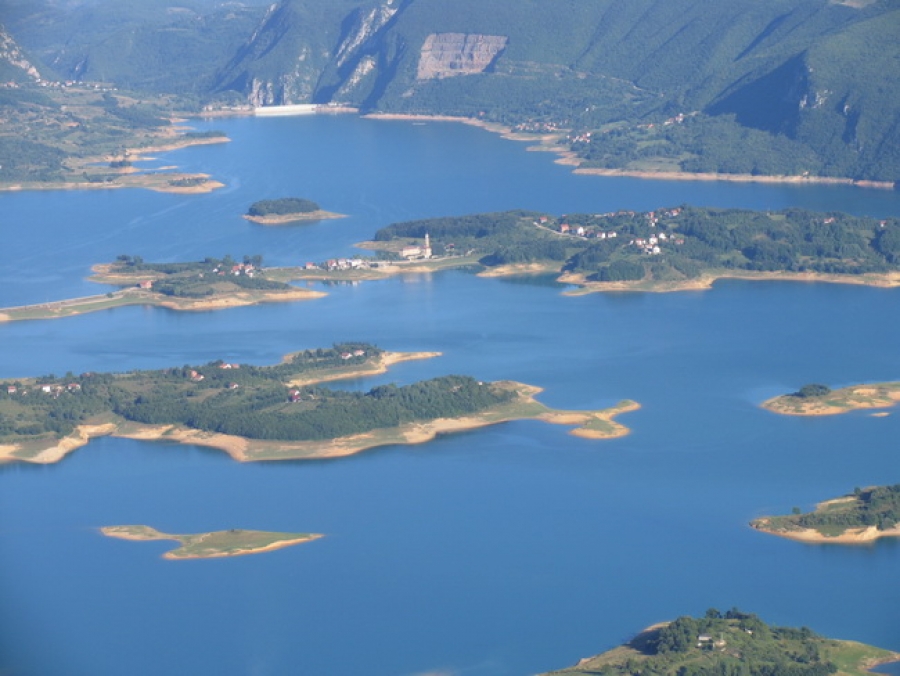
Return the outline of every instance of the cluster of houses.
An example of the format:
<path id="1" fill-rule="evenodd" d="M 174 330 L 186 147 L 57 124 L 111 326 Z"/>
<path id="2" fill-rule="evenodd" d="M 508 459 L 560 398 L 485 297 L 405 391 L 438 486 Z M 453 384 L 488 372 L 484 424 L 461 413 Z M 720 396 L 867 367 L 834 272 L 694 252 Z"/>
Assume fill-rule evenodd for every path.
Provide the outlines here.
<path id="1" fill-rule="evenodd" d="M 637 247 L 644 253 L 651 255 L 657 255 L 661 253 L 660 243 L 670 240 L 676 245 L 683 245 L 684 238 L 662 232 L 645 238 L 636 238 L 629 241 L 628 245 Z M 587 238 L 608 239 L 617 238 L 619 233 L 615 230 L 607 230 L 591 226 L 586 227 L 581 225 L 573 226 L 563 220 L 558 226 L 558 231 L 562 234 L 579 237 Z M 649 212 L 644 215 L 650 227 L 655 228 L 659 223 L 660 218 L 665 217 L 675 218 L 682 212 L 680 208 Z M 594 215 L 597 218 L 629 217 L 634 219 L 638 214 L 633 211 L 620 211 Z M 548 217 L 542 217 L 534 224 L 547 227 L 549 221 Z"/>
<path id="2" fill-rule="evenodd" d="M 312 262 L 307 262 L 303 268 L 310 271 L 323 269 L 329 271 L 341 271 L 365 269 L 371 266 L 366 260 L 358 258 L 346 259 L 348 258 L 340 258 L 338 259 L 330 259 L 321 264 L 317 264 Z"/>
<path id="3" fill-rule="evenodd" d="M 228 270 L 223 267 L 215 267 L 212 272 L 220 276 L 224 276 L 229 274 L 236 276 L 245 275 L 251 278 L 255 276 L 256 268 L 253 264 L 247 263 L 240 263 L 236 264 L 233 264 Z"/>
<path id="4" fill-rule="evenodd" d="M 54 397 L 58 397 L 65 392 L 76 394 L 82 390 L 81 385 L 77 383 L 69 383 L 65 385 L 59 384 L 45 384 L 39 386 L 39 391 Z M 19 394 L 22 396 L 27 395 L 29 391 L 25 389 L 20 390 L 18 386 L 14 385 L 8 385 L 6 391 L 8 395 L 14 395 Z"/>

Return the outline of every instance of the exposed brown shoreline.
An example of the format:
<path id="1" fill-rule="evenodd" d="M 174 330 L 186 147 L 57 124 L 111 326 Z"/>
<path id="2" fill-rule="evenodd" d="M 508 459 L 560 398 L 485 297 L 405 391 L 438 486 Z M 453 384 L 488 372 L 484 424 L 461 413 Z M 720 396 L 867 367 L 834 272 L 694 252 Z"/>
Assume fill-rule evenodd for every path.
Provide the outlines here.
<path id="1" fill-rule="evenodd" d="M 321 210 L 317 210 L 310 212 L 301 212 L 277 215 L 253 216 L 245 213 L 242 217 L 247 220 L 258 224 L 267 225 L 280 225 L 304 221 L 312 221 L 334 219 L 345 218 L 347 214 L 342 214 Z"/>
<path id="2" fill-rule="evenodd" d="M 563 295 L 578 295 L 597 292 L 627 291 L 646 292 L 667 292 L 709 290 L 716 281 L 730 279 L 749 281 L 791 281 L 813 283 L 832 283 L 857 285 L 884 288 L 893 288 L 900 287 L 900 272 L 858 275 L 843 275 L 822 273 L 766 272 L 740 271 L 718 271 L 705 274 L 697 278 L 673 281 L 659 281 L 647 280 L 612 282 L 589 282 L 584 274 L 566 273 L 557 278 L 559 282 L 579 286 L 578 290 L 566 291 Z"/>
<path id="3" fill-rule="evenodd" d="M 842 544 L 869 544 L 881 538 L 900 537 L 900 527 L 884 530 L 878 530 L 876 526 L 872 526 L 857 528 L 848 528 L 843 533 L 833 536 L 825 535 L 814 529 L 800 529 L 796 530 L 776 529 L 767 526 L 769 518 L 765 517 L 751 523 L 751 527 L 755 530 L 765 533 L 793 540 L 809 543 Z"/>

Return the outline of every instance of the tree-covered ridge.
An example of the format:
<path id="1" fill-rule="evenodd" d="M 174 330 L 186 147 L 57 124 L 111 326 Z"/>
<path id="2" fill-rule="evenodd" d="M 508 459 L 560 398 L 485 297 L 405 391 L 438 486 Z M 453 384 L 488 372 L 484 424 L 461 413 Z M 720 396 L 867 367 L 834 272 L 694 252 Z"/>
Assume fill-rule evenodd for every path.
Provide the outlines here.
<path id="1" fill-rule="evenodd" d="M 862 488 L 856 488 L 852 494 L 822 503 L 813 512 L 761 518 L 751 524 L 762 530 L 775 532 L 811 529 L 821 532 L 824 536 L 833 536 L 849 529 L 869 528 L 873 526 L 881 532 L 900 527 L 900 484 Z"/>
<path id="2" fill-rule="evenodd" d="M 900 263 L 900 220 L 857 217 L 838 213 L 819 213 L 795 208 L 774 212 L 680 206 L 642 213 L 627 211 L 603 214 L 570 214 L 559 217 L 520 211 L 423 220 L 394 224 L 376 232 L 375 239 L 382 242 L 430 236 L 435 255 L 473 251 L 482 255 L 481 263 L 489 266 L 538 261 L 558 262 L 560 271 L 579 273 L 589 281 L 673 281 L 697 278 L 714 271 L 775 271 L 850 274 L 881 273 L 899 269 Z"/>
<path id="3" fill-rule="evenodd" d="M 265 216 L 310 213 L 320 210 L 320 206 L 315 202 L 307 199 L 292 197 L 257 201 L 248 208 L 247 214 L 251 216 Z"/>
<path id="4" fill-rule="evenodd" d="M 0 383 L 0 437 L 12 443 L 30 438 L 68 435 L 77 425 L 93 420 L 107 420 L 111 414 L 136 423 L 180 425 L 194 429 L 254 439 L 297 441 L 330 439 L 413 422 L 465 416 L 514 399 L 516 393 L 464 376 L 447 376 L 403 386 L 383 385 L 366 392 L 341 391 L 314 385 L 291 387 L 290 382 L 308 378 L 311 373 L 344 369 L 348 373 L 379 363 L 382 353 L 377 347 L 360 343 L 342 343 L 329 349 L 299 351 L 277 366 L 238 365 L 216 360 L 205 365 L 115 374 L 89 373 L 62 377 L 46 376 L 35 380 Z"/>
<path id="5" fill-rule="evenodd" d="M 578 665 L 550 673 L 559 675 L 626 676 L 827 676 L 831 674 L 866 674 L 867 660 L 886 660 L 892 657 L 890 652 L 855 643 L 824 638 L 805 627 L 800 628 L 780 627 L 766 624 L 758 616 L 735 609 L 723 613 L 711 608 L 703 618 L 683 616 L 670 623 L 647 629 L 627 644 L 603 654 L 582 660 Z"/>

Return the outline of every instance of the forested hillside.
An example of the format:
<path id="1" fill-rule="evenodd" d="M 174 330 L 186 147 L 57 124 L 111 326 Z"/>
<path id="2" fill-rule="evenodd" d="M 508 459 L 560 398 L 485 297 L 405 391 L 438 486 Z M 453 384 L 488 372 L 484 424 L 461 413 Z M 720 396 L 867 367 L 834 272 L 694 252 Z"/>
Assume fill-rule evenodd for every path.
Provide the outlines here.
<path id="1" fill-rule="evenodd" d="M 439 218 L 393 224 L 379 230 L 374 237 L 379 242 L 423 237 L 429 233 L 435 255 L 452 255 L 465 252 L 481 255 L 480 263 L 490 266 L 540 262 L 561 271 L 582 274 L 586 280 L 602 282 L 635 281 L 674 282 L 730 271 L 811 273 L 855 275 L 896 271 L 900 262 L 900 221 L 894 219 L 877 220 L 836 213 L 819 213 L 798 209 L 769 212 L 682 206 L 641 213 L 626 211 L 602 214 L 569 214 L 558 217 L 519 211 Z"/>
<path id="2" fill-rule="evenodd" d="M 173 7 L 163 0 L 78 0 L 62 5 L 45 0 L 10 0 L 5 23 L 18 42 L 64 79 L 103 80 L 138 89 L 187 93 L 200 102 L 242 101 L 256 106 L 306 102 L 347 104 L 368 111 L 453 114 L 475 117 L 533 131 L 570 130 L 573 148 L 591 166 L 619 169 L 765 174 L 822 175 L 886 181 L 900 180 L 900 98 L 897 91 L 900 57 L 900 1 L 766 0 L 515 0 L 437 0 L 285 0 L 267 7 L 258 0 L 220 5 L 209 0 L 190 0 Z"/>

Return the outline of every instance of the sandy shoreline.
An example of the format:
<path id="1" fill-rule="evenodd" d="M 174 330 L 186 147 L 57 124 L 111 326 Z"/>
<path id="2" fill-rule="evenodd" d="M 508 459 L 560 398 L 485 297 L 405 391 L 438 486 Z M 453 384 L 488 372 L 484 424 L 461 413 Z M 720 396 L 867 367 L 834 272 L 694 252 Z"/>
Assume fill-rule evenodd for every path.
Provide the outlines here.
<path id="1" fill-rule="evenodd" d="M 296 287 L 282 290 L 258 291 L 241 291 L 210 298 L 198 299 L 171 297 L 151 291 L 131 287 L 106 294 L 53 301 L 38 304 L 3 308 L 0 312 L 0 323 L 10 321 L 56 319 L 75 316 L 122 306 L 139 305 L 164 308 L 170 310 L 192 312 L 217 310 L 276 302 L 292 302 L 316 299 L 326 296 L 327 292 Z M 104 276 L 101 264 L 92 268 L 97 274 L 91 280 L 99 283 L 115 285 L 133 284 L 133 278 L 126 279 L 115 275 Z M 147 279 L 156 278 L 150 272 Z"/>
<path id="2" fill-rule="evenodd" d="M 843 533 L 833 536 L 824 535 L 815 529 L 779 530 L 767 528 L 768 518 L 763 518 L 751 524 L 751 528 L 757 531 L 793 540 L 807 543 L 842 544 L 869 544 L 881 538 L 900 537 L 900 527 L 884 530 L 878 530 L 876 526 L 846 529 Z"/>
<path id="3" fill-rule="evenodd" d="M 247 214 L 242 215 L 243 219 L 262 225 L 280 225 L 297 222 L 323 220 L 344 218 L 348 215 L 322 210 L 315 210 L 317 211 L 278 215 L 264 216 L 254 216 Z"/>
<path id="4" fill-rule="evenodd" d="M 698 291 L 712 289 L 715 282 L 730 279 L 746 281 L 792 281 L 796 282 L 848 284 L 881 288 L 900 288 L 900 273 L 896 272 L 860 275 L 843 275 L 824 273 L 767 272 L 739 271 L 716 271 L 697 278 L 683 280 L 655 282 L 651 280 L 608 282 L 598 282 L 588 281 L 585 275 L 578 273 L 566 273 L 559 276 L 558 282 L 581 287 L 575 290 L 565 291 L 563 295 L 580 295 L 589 293 L 621 291 L 632 292 L 665 292 Z"/>
<path id="5" fill-rule="evenodd" d="M 747 183 L 852 185 L 858 187 L 888 190 L 893 190 L 896 186 L 895 182 L 863 180 L 847 178 L 818 176 L 772 175 L 673 172 L 669 171 L 644 171 L 583 167 L 579 167 L 572 171 L 576 174 L 678 181 L 723 181 Z M 560 163 L 571 164 L 571 161 L 561 161 Z"/>

